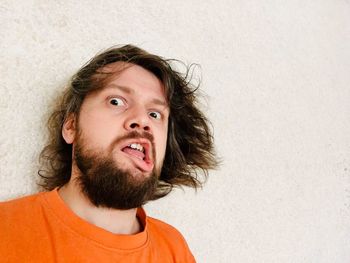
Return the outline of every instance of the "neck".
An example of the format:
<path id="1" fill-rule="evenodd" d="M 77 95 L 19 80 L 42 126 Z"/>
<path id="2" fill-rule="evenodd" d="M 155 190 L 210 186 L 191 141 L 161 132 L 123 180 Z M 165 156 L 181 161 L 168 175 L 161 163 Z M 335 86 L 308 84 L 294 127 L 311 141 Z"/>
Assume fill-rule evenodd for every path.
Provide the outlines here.
<path id="1" fill-rule="evenodd" d="M 99 207 L 94 206 L 88 199 L 81 191 L 79 186 L 72 177 L 69 182 L 58 190 L 58 192 L 61 197 L 66 204 L 76 215 L 92 224 L 115 234 L 122 234 L 126 235 L 135 234 L 141 231 L 141 226 L 136 216 L 137 208 L 133 209 L 125 210 L 121 210 Z"/>

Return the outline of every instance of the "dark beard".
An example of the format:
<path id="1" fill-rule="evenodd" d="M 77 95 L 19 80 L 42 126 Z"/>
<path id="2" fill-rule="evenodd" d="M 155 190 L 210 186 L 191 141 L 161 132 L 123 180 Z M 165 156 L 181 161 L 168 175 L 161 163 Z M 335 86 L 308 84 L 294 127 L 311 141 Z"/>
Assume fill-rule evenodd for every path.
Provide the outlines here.
<path id="1" fill-rule="evenodd" d="M 77 179 L 83 193 L 87 196 L 91 203 L 97 207 L 103 207 L 124 210 L 140 207 L 150 200 L 152 200 L 157 188 L 158 182 L 158 176 L 154 168 L 151 174 L 146 177 L 141 174 L 133 174 L 129 171 L 120 169 L 115 162 L 111 154 L 106 156 L 100 153 L 93 153 L 90 151 L 85 151 L 83 148 L 84 142 L 79 138 L 74 150 L 74 158 L 77 166 L 81 172 Z"/>

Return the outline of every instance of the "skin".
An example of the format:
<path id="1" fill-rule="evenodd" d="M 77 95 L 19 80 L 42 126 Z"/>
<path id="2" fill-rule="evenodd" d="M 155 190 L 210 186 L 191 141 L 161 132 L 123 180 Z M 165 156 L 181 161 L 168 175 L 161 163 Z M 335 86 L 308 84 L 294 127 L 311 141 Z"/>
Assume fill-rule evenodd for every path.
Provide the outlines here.
<path id="1" fill-rule="evenodd" d="M 70 116 L 64 124 L 62 130 L 63 137 L 68 144 L 73 144 L 73 151 L 78 132 L 77 126 L 88 150 L 112 154 L 117 165 L 126 170 L 136 180 L 141 180 L 149 176 L 153 168 L 160 170 L 164 159 L 166 147 L 169 111 L 162 83 L 155 75 L 139 66 L 126 63 L 116 62 L 105 67 L 101 71 L 112 72 L 123 70 L 117 75 L 111 77 L 103 89 L 88 95 L 84 100 L 78 118 Z M 59 193 L 63 200 L 77 215 L 91 223 L 113 233 L 122 234 L 134 234 L 140 231 L 140 226 L 136 216 L 137 208 L 126 210 L 121 210 L 96 207 L 81 193 L 79 185 L 74 182 L 80 172 L 73 159 L 71 179 L 66 185 L 59 189 Z M 125 146 L 131 143 L 139 143 L 148 148 L 147 153 L 149 159 L 147 163 L 135 153 L 125 150 Z M 152 135 L 154 148 L 147 138 L 121 140 L 115 143 L 116 139 L 133 131 L 146 132 Z"/>

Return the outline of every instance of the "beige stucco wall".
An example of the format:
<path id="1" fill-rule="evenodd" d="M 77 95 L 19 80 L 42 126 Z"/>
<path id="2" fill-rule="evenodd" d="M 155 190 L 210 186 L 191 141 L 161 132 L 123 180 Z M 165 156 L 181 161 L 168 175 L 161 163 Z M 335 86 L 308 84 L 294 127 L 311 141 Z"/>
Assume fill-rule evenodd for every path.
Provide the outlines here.
<path id="1" fill-rule="evenodd" d="M 133 43 L 158 54 L 200 64 L 202 75 L 202 89 L 207 95 L 207 111 L 213 123 L 218 152 L 222 159 L 221 169 L 211 173 L 207 186 L 196 194 L 192 191 L 178 191 L 168 197 L 147 206 L 149 213 L 174 225 L 184 234 L 198 262 L 290 262 L 341 263 L 350 262 L 350 14 L 350 1 L 336 0 L 238 1 L 221 0 L 215 1 L 96 1 L 0 0 L 0 201 L 35 192 L 36 162 L 45 135 L 44 114 L 57 93 L 72 74 L 98 51 L 115 44 Z"/>

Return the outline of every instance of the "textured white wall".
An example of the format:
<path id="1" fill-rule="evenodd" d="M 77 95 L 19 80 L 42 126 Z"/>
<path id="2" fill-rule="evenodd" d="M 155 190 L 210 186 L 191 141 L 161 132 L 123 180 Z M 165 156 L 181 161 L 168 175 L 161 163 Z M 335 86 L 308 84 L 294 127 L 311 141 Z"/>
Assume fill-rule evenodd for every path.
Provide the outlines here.
<path id="1" fill-rule="evenodd" d="M 35 192 L 36 162 L 45 135 L 44 114 L 57 93 L 72 74 L 98 51 L 114 44 L 133 43 L 158 54 L 200 64 L 202 68 L 203 89 L 208 96 L 208 112 L 213 123 L 218 152 L 223 160 L 221 169 L 211 173 L 209 181 L 204 189 L 196 194 L 191 191 L 178 191 L 166 198 L 148 205 L 149 213 L 173 224 L 182 231 L 199 262 L 331 262 L 341 263 L 350 262 L 350 56 L 350 4 L 348 0 L 323 0 L 255 1 L 251 0 L 189 1 L 96 1 L 0 0 L 0 122 L 0 200 Z"/>

